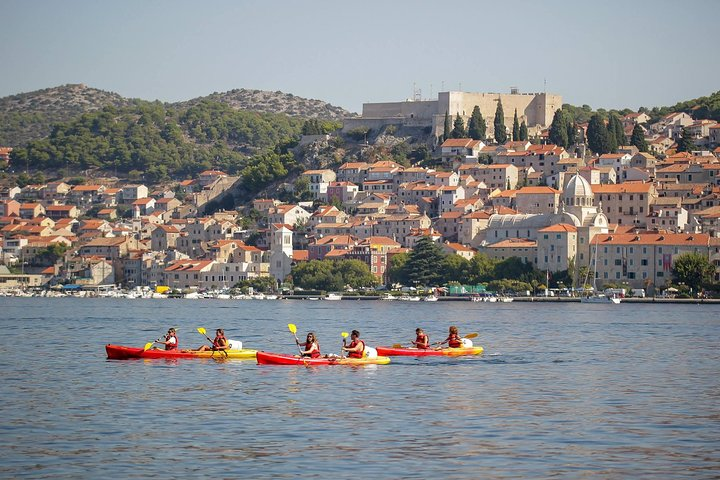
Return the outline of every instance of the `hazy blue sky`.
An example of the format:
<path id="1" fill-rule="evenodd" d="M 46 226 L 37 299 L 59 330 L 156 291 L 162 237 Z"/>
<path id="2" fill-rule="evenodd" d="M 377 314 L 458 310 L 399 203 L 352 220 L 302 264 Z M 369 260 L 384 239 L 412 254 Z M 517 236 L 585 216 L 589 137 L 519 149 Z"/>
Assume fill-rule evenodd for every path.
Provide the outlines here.
<path id="1" fill-rule="evenodd" d="M 357 112 L 365 101 L 398 101 L 412 96 L 414 83 L 426 99 L 442 89 L 481 92 L 508 92 L 511 85 L 527 92 L 543 91 L 546 80 L 548 92 L 562 94 L 564 102 L 610 108 L 670 105 L 720 90 L 720 57 L 718 50 L 720 7 L 719 0 L 489 1 L 279 1 L 188 1 L 174 0 L 72 1 L 0 0 L 0 97 L 68 83 L 84 83 L 90 86 L 148 100 L 178 101 L 237 88 L 279 90 L 304 97 L 320 99 Z"/>

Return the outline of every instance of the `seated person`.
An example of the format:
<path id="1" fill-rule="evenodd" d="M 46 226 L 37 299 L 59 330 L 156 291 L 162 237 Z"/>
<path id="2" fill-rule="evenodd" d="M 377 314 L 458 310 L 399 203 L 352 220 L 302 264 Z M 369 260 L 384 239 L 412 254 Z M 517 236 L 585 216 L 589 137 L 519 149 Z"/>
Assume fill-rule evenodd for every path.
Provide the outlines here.
<path id="1" fill-rule="evenodd" d="M 203 345 L 196 350 L 200 352 L 205 351 L 224 351 L 229 349 L 229 343 L 224 334 L 223 329 L 218 328 L 216 331 L 216 335 L 214 340 L 212 342 L 212 346 Z"/>
<path id="2" fill-rule="evenodd" d="M 302 357 L 319 358 L 321 355 L 319 345 L 315 336 L 314 332 L 308 332 L 305 343 L 299 343 L 299 341 L 296 337 L 296 342 L 298 346 L 305 349 L 300 352 Z"/>
<path id="3" fill-rule="evenodd" d="M 421 349 L 428 349 L 430 345 L 428 335 L 424 333 L 423 328 L 416 328 L 416 339 L 411 342 L 416 348 Z"/>

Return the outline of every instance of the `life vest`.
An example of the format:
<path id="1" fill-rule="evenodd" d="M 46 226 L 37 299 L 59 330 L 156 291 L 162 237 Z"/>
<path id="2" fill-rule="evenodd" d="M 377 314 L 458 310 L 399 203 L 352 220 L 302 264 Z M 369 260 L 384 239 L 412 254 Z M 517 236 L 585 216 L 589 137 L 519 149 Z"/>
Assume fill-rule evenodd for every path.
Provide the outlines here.
<path id="1" fill-rule="evenodd" d="M 307 350 L 308 348 L 312 348 L 314 344 L 317 348 L 313 350 L 309 353 L 302 354 L 303 357 L 316 358 L 322 357 L 321 356 L 321 355 L 319 347 L 320 346 L 315 343 L 310 344 L 310 347 L 307 347 L 307 343 L 303 344 L 300 344 L 305 346 Z"/>
<path id="2" fill-rule="evenodd" d="M 455 334 L 448 337 L 448 346 L 452 348 L 458 348 L 463 346 L 461 338 L 456 334 Z"/>
<path id="3" fill-rule="evenodd" d="M 359 340 L 354 340 L 348 347 L 348 348 L 352 348 L 356 347 L 359 343 L 362 343 L 363 348 L 358 351 L 352 351 L 348 353 L 348 357 L 351 358 L 363 358 L 364 351 L 365 347 L 365 345 L 364 341 L 357 339 Z"/>
<path id="4" fill-rule="evenodd" d="M 177 350 L 178 348 L 179 340 L 177 336 L 175 335 L 170 335 L 166 337 L 166 342 L 168 342 L 170 338 L 174 338 L 175 339 L 175 343 L 174 344 L 170 344 L 166 343 L 165 346 L 165 350 Z"/>
<path id="5" fill-rule="evenodd" d="M 427 335 L 423 334 L 422 336 L 418 335 L 415 341 L 416 347 L 421 349 L 425 349 L 429 347 L 429 343 Z"/>
<path id="6" fill-rule="evenodd" d="M 216 336 L 214 340 L 213 341 L 213 350 L 222 350 L 227 349 L 228 345 L 228 341 L 227 340 L 224 336 L 222 337 Z M 221 346 L 221 340 L 225 340 L 225 344 Z"/>

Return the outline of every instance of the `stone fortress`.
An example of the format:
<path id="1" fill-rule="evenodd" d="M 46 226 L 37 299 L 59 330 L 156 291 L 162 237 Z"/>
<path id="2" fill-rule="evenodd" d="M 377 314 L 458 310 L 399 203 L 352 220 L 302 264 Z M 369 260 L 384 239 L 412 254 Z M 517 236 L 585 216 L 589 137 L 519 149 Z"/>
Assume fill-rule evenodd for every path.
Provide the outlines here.
<path id="1" fill-rule="evenodd" d="M 363 104 L 362 117 L 345 118 L 343 130 L 347 132 L 359 128 L 368 128 L 378 131 L 387 126 L 423 128 L 436 137 L 443 135 L 445 112 L 449 115 L 452 123 L 458 113 L 467 124 L 475 106 L 479 107 L 487 126 L 488 137 L 492 137 L 494 133 L 493 123 L 498 101 L 502 102 L 504 114 L 504 122 L 510 133 L 512 129 L 515 109 L 517 109 L 518 122 L 525 121 L 530 135 L 534 135 L 551 124 L 555 111 L 562 107 L 562 99 L 560 95 L 544 93 L 520 93 L 514 87 L 509 94 L 493 93 L 476 93 L 456 91 L 439 92 L 437 100 L 407 100 L 398 102 L 372 103 Z"/>

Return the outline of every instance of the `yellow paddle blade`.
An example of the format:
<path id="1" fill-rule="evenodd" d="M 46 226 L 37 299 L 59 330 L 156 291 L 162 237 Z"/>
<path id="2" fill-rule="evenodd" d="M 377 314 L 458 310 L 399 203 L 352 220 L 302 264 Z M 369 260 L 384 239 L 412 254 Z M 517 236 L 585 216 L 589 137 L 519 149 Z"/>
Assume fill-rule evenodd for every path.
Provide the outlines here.
<path id="1" fill-rule="evenodd" d="M 149 350 L 152 347 L 153 343 L 151 342 L 147 342 L 149 343 L 146 343 L 143 350 L 145 351 Z"/>
<path id="2" fill-rule="evenodd" d="M 201 327 L 197 328 L 197 330 L 200 334 L 205 335 L 207 334 L 205 333 L 207 333 L 205 328 Z"/>
<path id="3" fill-rule="evenodd" d="M 291 333 L 296 334 L 297 330 L 297 328 L 295 324 L 290 323 L 289 325 L 288 323 L 288 328 Z"/>
<path id="4" fill-rule="evenodd" d="M 392 348 L 402 348 L 402 345 L 400 344 L 396 344 L 398 343 L 394 344 L 393 343 Z"/>
<path id="5" fill-rule="evenodd" d="M 341 332 L 341 336 L 344 338 L 346 338 L 350 335 L 346 332 Z"/>
<path id="6" fill-rule="evenodd" d="M 479 334 L 477 333 L 471 333 L 466 335 L 462 338 L 464 338 L 470 339 L 478 337 Z"/>

